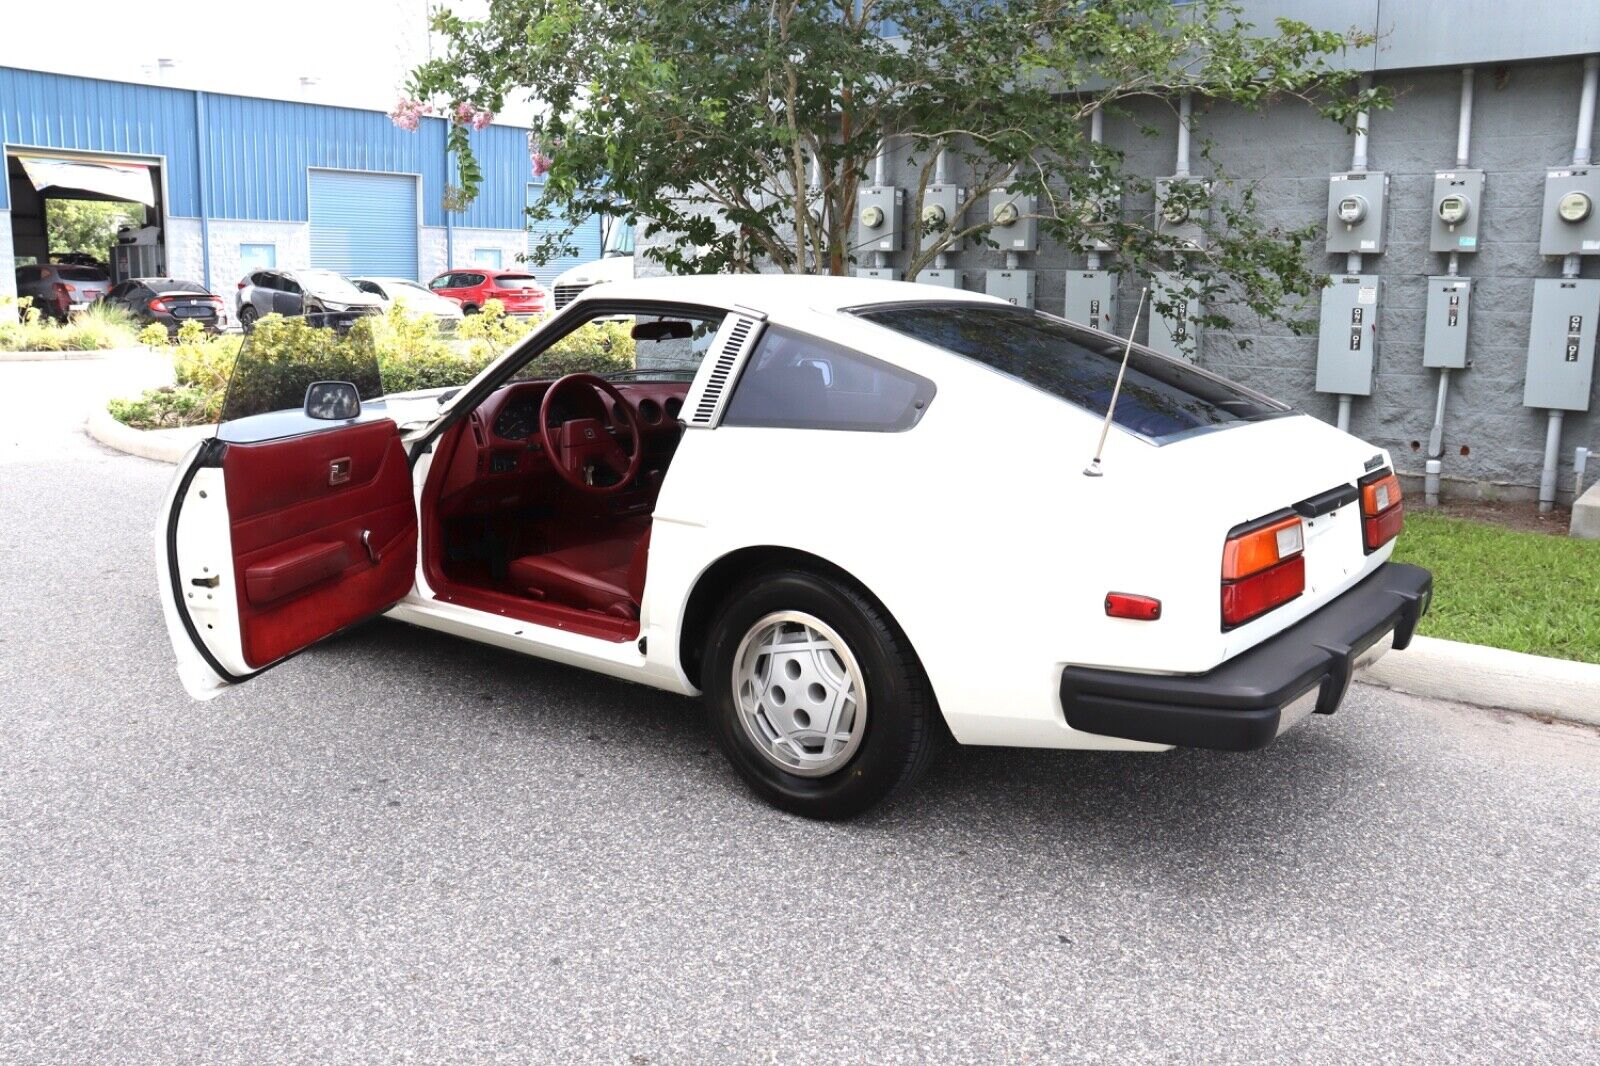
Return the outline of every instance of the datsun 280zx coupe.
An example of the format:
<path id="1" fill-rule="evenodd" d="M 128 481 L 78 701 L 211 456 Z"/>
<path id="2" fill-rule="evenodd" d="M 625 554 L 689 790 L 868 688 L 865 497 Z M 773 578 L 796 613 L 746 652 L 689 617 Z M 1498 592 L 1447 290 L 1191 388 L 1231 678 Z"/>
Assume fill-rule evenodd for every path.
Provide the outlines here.
<path id="1" fill-rule="evenodd" d="M 687 695 L 702 695 L 722 750 L 754 792 L 788 811 L 825 819 L 856 815 L 911 783 L 940 742 L 1076 749 L 1259 748 L 1313 712 L 1334 713 L 1361 664 L 1408 642 L 1432 595 L 1427 571 L 1389 561 L 1404 505 L 1388 456 L 1355 438 L 1197 367 L 1133 345 L 1097 477 L 1085 476 L 1125 353 L 1121 339 L 977 294 L 850 278 L 709 277 L 624 282 L 590 289 L 456 392 L 384 396 L 374 368 L 351 367 L 314 382 L 250 369 L 251 348 L 241 354 L 221 426 L 180 463 L 159 528 L 162 602 L 184 682 L 199 699 L 251 677 L 335 632 L 376 614 Z M 621 376 L 541 376 L 540 353 L 593 321 L 632 330 L 638 368 Z"/>

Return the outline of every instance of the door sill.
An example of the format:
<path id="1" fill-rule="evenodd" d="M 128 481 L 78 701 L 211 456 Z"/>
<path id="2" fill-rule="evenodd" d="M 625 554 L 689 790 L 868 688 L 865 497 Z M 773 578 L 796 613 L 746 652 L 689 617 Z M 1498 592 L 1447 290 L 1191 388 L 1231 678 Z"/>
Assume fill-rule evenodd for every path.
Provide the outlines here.
<path id="1" fill-rule="evenodd" d="M 506 593 L 451 583 L 434 587 L 433 598 L 437 601 L 484 612 L 546 628 L 616 643 L 636 641 L 641 632 L 639 620 L 618 618 L 555 604 L 545 603 Z"/>

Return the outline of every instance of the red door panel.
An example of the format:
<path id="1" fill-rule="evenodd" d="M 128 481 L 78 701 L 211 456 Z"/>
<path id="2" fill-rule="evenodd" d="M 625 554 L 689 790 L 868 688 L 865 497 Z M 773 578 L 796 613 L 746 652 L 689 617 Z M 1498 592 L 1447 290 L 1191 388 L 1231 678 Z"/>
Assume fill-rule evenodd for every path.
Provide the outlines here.
<path id="1" fill-rule="evenodd" d="M 303 436 L 252 444 L 229 444 L 223 458 L 244 659 L 254 668 L 262 667 L 343 627 L 380 612 L 407 595 L 413 584 L 417 547 L 417 526 L 407 459 L 394 422 L 385 420 Z"/>

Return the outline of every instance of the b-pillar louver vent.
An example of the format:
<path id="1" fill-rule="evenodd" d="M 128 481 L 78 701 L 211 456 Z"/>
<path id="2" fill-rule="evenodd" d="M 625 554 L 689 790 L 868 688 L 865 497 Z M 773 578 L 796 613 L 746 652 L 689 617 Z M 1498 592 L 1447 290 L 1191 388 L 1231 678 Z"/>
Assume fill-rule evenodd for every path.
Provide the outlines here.
<path id="1" fill-rule="evenodd" d="M 734 311 L 725 324 L 722 342 L 716 351 L 712 365 L 698 392 L 691 391 L 684 404 L 690 413 L 687 422 L 689 426 L 710 428 L 718 423 L 729 391 L 760 335 L 764 315 L 754 312 Z"/>

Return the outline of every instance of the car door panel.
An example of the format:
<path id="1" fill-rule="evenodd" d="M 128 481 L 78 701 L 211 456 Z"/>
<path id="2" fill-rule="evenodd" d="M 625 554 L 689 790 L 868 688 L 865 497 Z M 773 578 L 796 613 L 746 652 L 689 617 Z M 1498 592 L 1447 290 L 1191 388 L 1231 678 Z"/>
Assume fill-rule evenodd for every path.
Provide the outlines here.
<path id="1" fill-rule="evenodd" d="M 262 443 L 228 445 L 222 459 L 243 660 L 256 670 L 402 599 L 411 589 L 416 558 L 417 528 L 408 463 L 394 422 L 386 420 Z"/>

